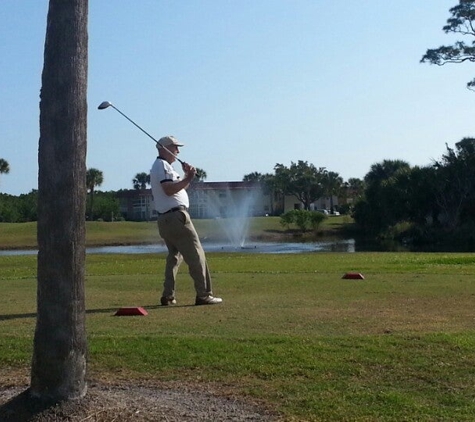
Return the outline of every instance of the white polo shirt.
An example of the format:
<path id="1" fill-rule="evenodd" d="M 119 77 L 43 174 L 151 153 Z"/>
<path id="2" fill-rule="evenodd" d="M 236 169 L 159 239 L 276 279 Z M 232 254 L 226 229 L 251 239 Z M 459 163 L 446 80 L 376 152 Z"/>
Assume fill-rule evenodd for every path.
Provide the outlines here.
<path id="1" fill-rule="evenodd" d="M 150 172 L 150 180 L 154 202 L 155 208 L 158 213 L 164 213 L 178 206 L 184 206 L 189 209 L 189 200 L 188 195 L 185 189 L 183 189 L 171 196 L 167 196 L 162 186 L 163 182 L 179 180 L 180 176 L 168 162 L 161 158 L 157 157 Z"/>

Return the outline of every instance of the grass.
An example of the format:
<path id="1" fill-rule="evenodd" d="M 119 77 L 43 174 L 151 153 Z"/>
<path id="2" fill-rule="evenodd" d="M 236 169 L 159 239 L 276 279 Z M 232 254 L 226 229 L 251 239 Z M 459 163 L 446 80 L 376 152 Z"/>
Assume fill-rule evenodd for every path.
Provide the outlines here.
<path id="1" fill-rule="evenodd" d="M 471 421 L 475 412 L 475 258 L 473 254 L 372 253 L 326 253 L 276 255 L 208 253 L 216 293 L 224 298 L 223 306 L 194 307 L 192 283 L 183 265 L 178 280 L 178 307 L 158 307 L 165 255 L 88 255 L 86 271 L 87 321 L 90 378 L 114 381 L 176 381 L 193 385 L 212 384 L 221 391 L 247 397 L 265 404 L 290 421 Z M 0 257 L 0 280 L 2 292 L 2 307 L 0 318 L 0 366 L 12 373 L 29 369 L 35 320 L 36 256 Z M 121 306 L 143 306 L 149 312 L 147 317 L 112 317 Z M 366 280 L 343 280 L 341 275 L 350 271 L 362 272 Z"/>
<path id="2" fill-rule="evenodd" d="M 118 222 L 86 222 L 86 246 L 124 245 L 139 244 L 152 244 L 160 242 L 156 222 L 132 222 L 128 221 Z M 30 223 L 0 223 L 0 249 L 37 248 L 36 231 L 36 222 Z M 257 240 L 272 237 L 293 234 L 288 232 L 281 226 L 279 217 L 256 217 L 251 219 L 250 226 L 250 236 Z M 194 224 L 201 238 L 205 240 L 212 240 L 223 236 L 219 226 L 214 219 L 195 219 Z M 326 219 L 322 226 L 319 234 L 330 234 L 338 232 L 344 224 L 348 224 L 350 218 L 346 216 L 336 216 Z"/>

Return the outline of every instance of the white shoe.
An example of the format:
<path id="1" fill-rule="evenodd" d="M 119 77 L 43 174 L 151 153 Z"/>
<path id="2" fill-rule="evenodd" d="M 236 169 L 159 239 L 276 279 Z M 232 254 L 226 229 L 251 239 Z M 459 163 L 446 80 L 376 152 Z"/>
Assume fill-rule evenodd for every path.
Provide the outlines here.
<path id="1" fill-rule="evenodd" d="M 210 295 L 209 296 L 201 297 L 196 297 L 196 300 L 195 305 L 207 305 L 220 304 L 223 302 L 222 298 L 214 297 Z"/>

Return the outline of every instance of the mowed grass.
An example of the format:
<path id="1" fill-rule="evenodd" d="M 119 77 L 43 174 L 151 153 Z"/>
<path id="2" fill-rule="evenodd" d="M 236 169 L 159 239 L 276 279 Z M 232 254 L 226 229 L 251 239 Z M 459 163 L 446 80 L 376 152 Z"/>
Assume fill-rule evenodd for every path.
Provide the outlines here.
<path id="1" fill-rule="evenodd" d="M 470 254 L 364 253 L 265 254 L 208 254 L 216 294 L 223 297 L 224 305 L 195 307 L 192 284 L 184 264 L 178 278 L 177 307 L 158 307 L 165 255 L 88 255 L 86 268 L 87 324 L 89 351 L 89 378 L 113 382 L 174 381 L 200 388 L 202 384 L 211 385 L 223 393 L 239 395 L 263 403 L 289 421 L 473 421 L 475 411 L 475 256 Z M 0 257 L 0 280 L 2 292 L 0 323 L 0 366 L 13 373 L 28 370 L 30 363 L 35 322 L 36 256 L 12 257 Z M 127 306 L 143 306 L 148 312 L 147 316 L 115 317 L 115 310 Z M 364 280 L 342 280 L 345 272 L 362 272 Z"/>
<path id="2" fill-rule="evenodd" d="M 86 223 L 86 245 L 90 247 L 96 246 L 142 244 L 155 244 L 161 242 L 158 232 L 156 221 L 140 222 L 123 221 L 119 222 L 104 222 L 92 221 Z M 8 249 L 37 248 L 36 221 L 27 223 L 0 223 L 0 249 Z M 286 229 L 280 223 L 280 217 L 250 217 L 249 236 L 256 240 L 275 235 L 285 235 Z M 227 239 L 220 225 L 215 219 L 195 219 L 194 224 L 202 240 Z M 332 216 L 322 223 L 320 233 L 330 234 L 338 230 L 345 224 L 351 223 L 351 218 L 347 216 Z M 228 224 L 233 224 L 233 219 L 222 219 Z M 313 236 L 310 232 L 307 236 Z"/>

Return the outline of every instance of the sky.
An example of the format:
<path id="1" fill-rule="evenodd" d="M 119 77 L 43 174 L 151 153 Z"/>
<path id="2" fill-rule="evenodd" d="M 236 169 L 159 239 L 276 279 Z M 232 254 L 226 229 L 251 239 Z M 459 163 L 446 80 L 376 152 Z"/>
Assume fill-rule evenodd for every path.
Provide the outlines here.
<path id="1" fill-rule="evenodd" d="M 87 167 L 103 171 L 104 181 L 99 190 L 133 189 L 132 181 L 137 173 L 148 172 L 156 156 L 155 143 L 112 108 L 100 111 L 96 107 L 106 99 L 157 139 L 166 135 L 174 135 L 185 144 L 179 158 L 207 172 L 207 181 L 238 181 L 251 172 L 272 173 L 276 164 L 290 165 L 301 160 L 337 173 L 345 180 L 364 177 L 373 164 L 389 159 L 401 159 L 413 166 L 430 165 L 463 138 L 475 136 L 475 93 L 466 88 L 466 83 L 475 77 L 475 66 L 470 64 L 450 64 L 442 67 L 419 63 L 427 49 L 451 44 L 464 37 L 444 33 L 442 29 L 450 15 L 449 9 L 459 3 L 455 0 L 89 0 L 88 142 Z M 0 157 L 8 161 L 11 172 L 0 175 L 0 192 L 15 195 L 25 194 L 38 187 L 39 100 L 48 0 L 1 0 L 0 7 L 2 22 L 0 29 Z"/>

